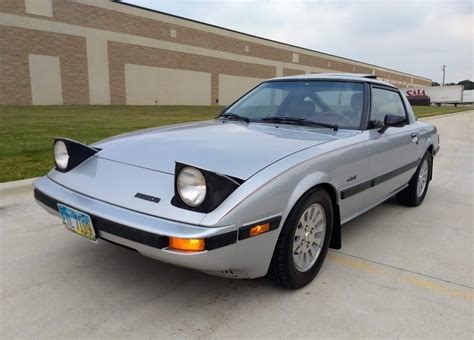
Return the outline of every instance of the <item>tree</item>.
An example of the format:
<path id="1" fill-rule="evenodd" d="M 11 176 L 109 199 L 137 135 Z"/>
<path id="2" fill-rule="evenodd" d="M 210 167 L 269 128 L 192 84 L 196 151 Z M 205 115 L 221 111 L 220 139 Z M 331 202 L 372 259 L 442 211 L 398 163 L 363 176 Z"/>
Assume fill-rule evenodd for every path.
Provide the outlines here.
<path id="1" fill-rule="evenodd" d="M 439 86 L 441 85 L 437 82 L 433 81 L 431 86 Z"/>
<path id="2" fill-rule="evenodd" d="M 474 82 L 466 79 L 467 80 L 465 80 L 458 82 L 458 85 L 462 85 L 464 86 L 464 90 L 473 90 L 474 88 Z"/>

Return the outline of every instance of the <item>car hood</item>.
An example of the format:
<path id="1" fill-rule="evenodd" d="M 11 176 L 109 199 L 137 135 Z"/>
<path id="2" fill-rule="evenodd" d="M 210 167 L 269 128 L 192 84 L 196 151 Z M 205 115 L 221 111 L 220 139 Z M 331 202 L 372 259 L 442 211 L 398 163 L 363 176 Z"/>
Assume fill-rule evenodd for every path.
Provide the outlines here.
<path id="1" fill-rule="evenodd" d="M 260 170 L 285 157 L 297 152 L 338 138 L 336 132 L 328 129 L 318 129 L 284 125 L 277 125 L 258 123 L 245 123 L 230 121 L 213 120 L 204 122 L 149 129 L 114 137 L 92 145 L 103 150 L 96 153 L 97 157 L 164 172 L 174 174 L 176 162 L 182 163 L 245 180 Z"/>

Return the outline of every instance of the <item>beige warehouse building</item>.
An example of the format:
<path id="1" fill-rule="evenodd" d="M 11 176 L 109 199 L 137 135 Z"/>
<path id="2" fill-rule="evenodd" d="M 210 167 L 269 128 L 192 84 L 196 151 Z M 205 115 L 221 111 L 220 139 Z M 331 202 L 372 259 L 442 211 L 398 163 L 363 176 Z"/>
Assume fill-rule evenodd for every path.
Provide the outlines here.
<path id="1" fill-rule="evenodd" d="M 268 78 L 306 73 L 337 72 L 349 72 L 375 74 L 380 78 L 401 87 L 430 86 L 429 79 L 365 63 L 281 43 L 190 20 L 113 1 L 81 0 L 1 0 L 0 5 L 0 39 L 1 43 L 0 84 L 0 104 L 73 104 L 218 105 L 228 105 L 239 95 L 262 80 Z"/>

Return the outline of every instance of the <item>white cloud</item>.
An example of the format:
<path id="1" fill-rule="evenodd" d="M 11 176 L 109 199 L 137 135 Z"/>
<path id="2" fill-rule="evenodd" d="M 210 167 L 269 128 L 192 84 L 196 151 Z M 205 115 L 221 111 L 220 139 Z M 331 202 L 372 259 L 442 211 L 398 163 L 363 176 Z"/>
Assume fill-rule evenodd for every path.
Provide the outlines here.
<path id="1" fill-rule="evenodd" d="M 447 64 L 447 82 L 463 80 L 467 78 L 474 79 L 474 25 L 473 2 L 469 0 L 363 0 L 359 1 L 337 0 L 310 0 L 264 1 L 249 0 L 231 1 L 176 1 L 128 0 L 128 2 L 185 17 L 255 35 L 312 49 L 427 77 L 437 81 L 441 80 L 441 65 Z"/>

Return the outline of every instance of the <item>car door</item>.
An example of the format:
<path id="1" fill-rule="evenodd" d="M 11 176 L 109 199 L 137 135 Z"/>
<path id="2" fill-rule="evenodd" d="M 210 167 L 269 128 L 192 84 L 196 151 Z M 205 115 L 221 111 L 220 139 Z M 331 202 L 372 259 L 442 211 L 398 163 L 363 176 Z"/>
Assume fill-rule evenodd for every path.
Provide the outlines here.
<path id="1" fill-rule="evenodd" d="M 368 132 L 369 170 L 369 176 L 372 180 L 370 192 L 371 202 L 373 204 L 379 203 L 389 197 L 402 188 L 407 184 L 414 172 L 418 164 L 419 150 L 419 146 L 417 126 L 410 118 L 398 89 L 394 89 L 387 87 L 371 85 L 371 103 Z M 384 126 L 384 119 L 387 114 L 401 116 L 405 117 L 407 124 L 402 127 L 389 127 L 383 132 L 378 131 Z"/>

